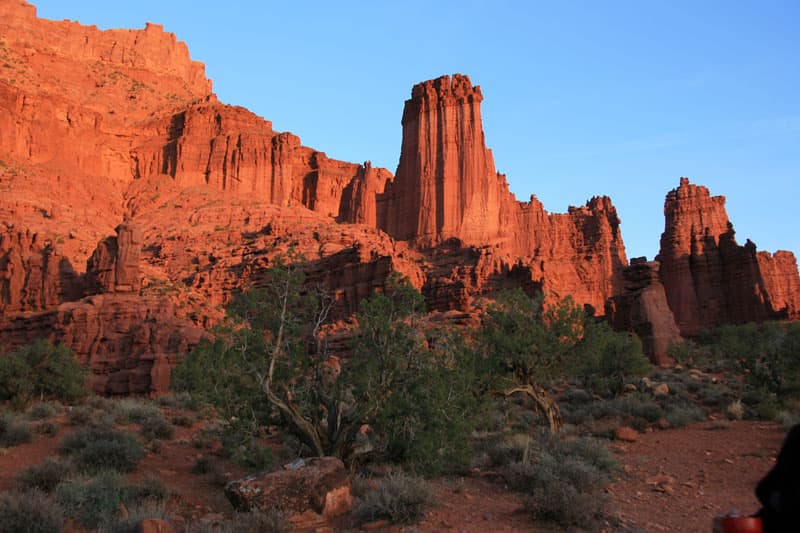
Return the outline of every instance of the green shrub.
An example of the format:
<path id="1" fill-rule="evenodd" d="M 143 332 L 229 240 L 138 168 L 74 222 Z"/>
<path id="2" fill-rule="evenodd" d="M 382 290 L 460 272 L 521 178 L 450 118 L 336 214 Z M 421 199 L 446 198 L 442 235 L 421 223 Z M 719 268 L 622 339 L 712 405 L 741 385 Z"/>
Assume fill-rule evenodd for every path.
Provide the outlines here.
<path id="1" fill-rule="evenodd" d="M 174 430 L 172 426 L 160 413 L 157 417 L 153 416 L 145 418 L 139 423 L 142 435 L 149 439 L 168 439 L 172 437 Z"/>
<path id="2" fill-rule="evenodd" d="M 168 497 L 170 493 L 167 488 L 159 478 L 153 475 L 148 475 L 139 483 L 127 486 L 124 493 L 126 503 L 141 504 L 149 501 L 156 502 L 164 502 Z"/>
<path id="3" fill-rule="evenodd" d="M 0 447 L 12 447 L 32 441 L 32 431 L 30 426 L 26 423 L 19 420 L 13 415 L 5 413 L 0 413 Z"/>
<path id="4" fill-rule="evenodd" d="M 20 347 L 8 354 L 2 355 L 3 363 L 0 367 L 0 401 L 10 401 L 17 406 L 23 406 L 36 397 L 44 396 L 72 402 L 87 394 L 83 386 L 84 378 L 84 371 L 67 347 L 62 344 L 54 346 L 42 339 L 30 345 Z"/>
<path id="5" fill-rule="evenodd" d="M 164 502 L 149 500 L 139 504 L 126 505 L 127 513 L 127 517 L 108 517 L 104 519 L 97 529 L 97 533 L 139 533 L 141 530 L 140 525 L 143 520 L 148 519 L 167 519 L 167 514 Z"/>
<path id="6" fill-rule="evenodd" d="M 75 406 L 68 411 L 67 419 L 71 425 L 81 426 L 87 424 L 93 420 L 94 413 L 91 407 L 81 405 L 83 406 Z"/>
<path id="7" fill-rule="evenodd" d="M 28 417 L 32 420 L 44 420 L 52 418 L 56 416 L 57 412 L 55 408 L 51 404 L 43 402 L 38 402 L 33 405 L 28 412 Z"/>
<path id="8" fill-rule="evenodd" d="M 243 513 L 236 513 L 231 520 L 230 525 L 232 533 L 250 533 L 254 532 L 265 533 L 284 533 L 292 530 L 292 525 L 286 518 L 283 513 L 276 509 L 268 511 L 255 511 Z"/>
<path id="9" fill-rule="evenodd" d="M 171 421 L 175 426 L 186 427 L 188 428 L 193 426 L 197 420 L 193 416 L 185 415 L 177 415 L 172 417 Z"/>
<path id="10" fill-rule="evenodd" d="M 115 399 L 111 404 L 111 411 L 115 418 L 117 424 L 126 424 L 130 423 L 141 424 L 147 420 L 164 418 L 158 407 L 142 400 L 131 398 Z"/>
<path id="11" fill-rule="evenodd" d="M 107 428 L 85 428 L 70 435 L 61 442 L 59 449 L 60 454 L 72 457 L 78 468 L 92 472 L 108 469 L 124 472 L 132 471 L 144 455 L 144 448 L 134 436 L 129 433 Z"/>
<path id="12" fill-rule="evenodd" d="M 54 423 L 50 422 L 43 422 L 38 424 L 34 428 L 35 432 L 42 435 L 49 436 L 53 436 L 57 434 L 60 427 Z"/>
<path id="13" fill-rule="evenodd" d="M 565 529 L 575 527 L 590 529 L 597 526 L 604 513 L 607 498 L 603 492 L 604 485 L 609 482 L 610 474 L 618 469 L 618 463 L 604 445 L 591 439 L 563 439 L 552 437 L 539 437 L 530 453 L 531 462 L 511 464 L 506 470 L 505 478 L 510 487 L 525 494 L 524 507 L 535 519 L 553 522 Z"/>
<path id="14" fill-rule="evenodd" d="M 425 511 L 433 504 L 433 492 L 427 483 L 421 478 L 409 475 L 402 472 L 391 473 L 379 483 L 377 489 L 364 495 L 361 501 L 357 503 L 353 510 L 353 515 L 356 520 L 361 523 L 382 519 L 386 519 L 393 523 L 400 524 L 409 524 L 417 522 L 423 517 Z"/>
<path id="15" fill-rule="evenodd" d="M 196 474 L 204 474 L 211 473 L 217 471 L 218 467 L 217 462 L 209 456 L 200 456 L 193 465 L 191 469 L 191 473 Z"/>
<path id="16" fill-rule="evenodd" d="M 65 480 L 55 488 L 55 497 L 67 514 L 75 519 L 83 526 L 87 528 L 96 528 L 103 522 L 111 519 L 117 515 L 120 505 L 124 500 L 124 486 L 120 474 L 112 471 L 104 471 L 91 478 L 77 478 Z"/>
<path id="17" fill-rule="evenodd" d="M 70 462 L 49 458 L 37 465 L 29 466 L 18 473 L 15 479 L 16 487 L 22 491 L 33 489 L 37 489 L 43 492 L 48 493 L 52 492 L 59 483 L 73 472 L 74 468 Z"/>
<path id="18" fill-rule="evenodd" d="M 42 492 L 36 489 L 27 491 L 15 491 L 0 493 L 0 533 L 60 533 L 65 522 L 62 509 L 52 499 Z"/>
<path id="19" fill-rule="evenodd" d="M 684 406 L 677 406 L 671 409 L 667 412 L 665 417 L 670 426 L 674 428 L 683 427 L 691 423 L 701 421 L 706 419 L 705 413 L 698 407 L 690 405 Z"/>
<path id="20" fill-rule="evenodd" d="M 241 431 L 230 431 L 221 435 L 222 447 L 222 452 L 225 457 L 240 466 L 257 470 L 265 470 L 275 464 L 275 456 L 272 452 L 272 449 L 264 445 L 256 438 L 248 434 Z"/>

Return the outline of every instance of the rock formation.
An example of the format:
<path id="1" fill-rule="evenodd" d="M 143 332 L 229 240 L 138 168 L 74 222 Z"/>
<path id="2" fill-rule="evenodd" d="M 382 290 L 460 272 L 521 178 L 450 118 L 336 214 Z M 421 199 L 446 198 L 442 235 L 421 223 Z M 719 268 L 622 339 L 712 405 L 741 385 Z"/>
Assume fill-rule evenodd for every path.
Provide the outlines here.
<path id="1" fill-rule="evenodd" d="M 656 364 L 665 364 L 669 362 L 668 350 L 670 345 L 682 340 L 672 312 L 668 306 L 665 292 L 659 277 L 660 264 L 655 261 L 648 262 L 645 258 L 633 258 L 630 266 L 623 271 L 626 285 L 624 293 L 609 300 L 607 311 L 614 329 L 635 332 L 641 340 L 645 354 Z"/>
<path id="2" fill-rule="evenodd" d="M 622 290 L 622 270 L 627 263 L 616 211 L 608 197 L 593 198 L 582 208 L 570 208 L 567 214 L 549 214 L 534 196 L 527 202 L 518 202 L 508 188 L 505 176 L 496 172 L 492 154 L 485 144 L 480 108 L 483 97 L 479 86 L 473 86 L 467 76 L 456 74 L 420 83 L 414 87 L 403 113 L 403 136 L 400 160 L 396 175 L 378 200 L 387 233 L 398 239 L 411 241 L 425 250 L 455 239 L 466 246 L 490 247 L 496 273 L 522 269 L 528 271 L 528 279 L 552 299 L 572 295 L 579 303 L 589 305 L 602 313 L 605 301 Z M 491 271 L 482 268 L 484 275 L 493 275 Z M 483 285 L 489 278 L 483 278 L 478 284 Z"/>
<path id="3" fill-rule="evenodd" d="M 364 297 L 382 288 L 394 271 L 408 276 L 440 319 L 474 325 L 477 299 L 511 287 L 543 291 L 549 301 L 567 296 L 601 315 L 606 309 L 618 327 L 639 331 L 657 361 L 675 333 L 663 304 L 664 294 L 684 336 L 719 322 L 799 317 L 800 285 L 794 256 L 787 251 L 770 255 L 735 243 L 722 200 L 687 182 L 668 195 L 659 286 L 655 264 L 627 264 L 618 215 L 609 197 L 596 197 L 563 213 L 549 213 L 533 195 L 528 202 L 516 201 L 485 143 L 480 109 L 483 93 L 464 75 L 445 76 L 416 85 L 404 107 L 402 148 L 396 177 L 384 169 L 331 159 L 246 109 L 218 102 L 201 64 L 192 60 L 185 45 L 153 23 L 140 30 L 100 30 L 73 22 L 38 20 L 33 6 L 21 0 L 0 1 L 0 347 L 15 346 L 42 337 L 67 343 L 91 369 L 93 389 L 110 394 L 151 393 L 165 390 L 170 366 L 222 317 L 233 290 L 269 283 L 268 268 L 289 251 L 305 256 L 308 284 L 335 297 L 334 319 L 347 320 Z"/>
<path id="4" fill-rule="evenodd" d="M 780 251 L 774 255 L 764 252 L 756 252 L 756 246 L 748 240 L 742 247 L 736 243 L 734 230 L 725 210 L 725 198 L 721 195 L 712 197 L 706 187 L 691 184 L 687 178 L 681 178 L 679 187 L 668 192 L 665 203 L 665 230 L 661 238 L 661 247 L 658 259 L 661 263 L 661 279 L 665 289 L 668 302 L 683 336 L 696 336 L 704 329 L 724 323 L 738 323 L 771 319 L 800 319 L 800 280 L 794 255 L 789 252 Z"/>

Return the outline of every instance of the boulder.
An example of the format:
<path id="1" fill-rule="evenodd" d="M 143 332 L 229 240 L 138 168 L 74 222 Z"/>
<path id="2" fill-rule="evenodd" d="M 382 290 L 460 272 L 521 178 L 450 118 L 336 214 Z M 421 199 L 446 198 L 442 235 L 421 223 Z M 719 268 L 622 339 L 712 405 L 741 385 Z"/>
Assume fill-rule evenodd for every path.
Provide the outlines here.
<path id="1" fill-rule="evenodd" d="M 230 482 L 225 489 L 225 495 L 236 510 L 243 511 L 259 510 L 266 511 L 277 509 L 289 516 L 289 520 L 298 525 L 324 521 L 329 518 L 348 512 L 352 506 L 351 486 L 348 472 L 341 460 L 334 457 L 321 457 L 296 461 L 277 471 L 260 473 Z"/>

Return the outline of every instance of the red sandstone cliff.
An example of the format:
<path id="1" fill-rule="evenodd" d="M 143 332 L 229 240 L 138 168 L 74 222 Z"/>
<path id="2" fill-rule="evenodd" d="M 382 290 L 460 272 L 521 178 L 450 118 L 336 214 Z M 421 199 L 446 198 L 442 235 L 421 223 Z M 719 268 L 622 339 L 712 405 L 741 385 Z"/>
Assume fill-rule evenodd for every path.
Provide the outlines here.
<path id="1" fill-rule="evenodd" d="M 109 393 L 150 393 L 165 389 L 170 366 L 211 326 L 218 322 L 233 290 L 269 282 L 265 273 L 277 256 L 291 250 L 304 254 L 309 281 L 335 297 L 337 318 L 348 317 L 364 297 L 381 288 L 392 271 L 407 275 L 423 292 L 430 309 L 448 312 L 440 316 L 468 317 L 476 297 L 510 287 L 544 291 L 549 299 L 570 295 L 578 302 L 601 312 L 611 300 L 610 313 L 619 327 L 640 331 L 656 359 L 676 333 L 664 308 L 664 293 L 685 334 L 697 323 L 798 316 L 798 281 L 795 257 L 786 251 L 772 255 L 736 245 L 722 203 L 687 185 L 674 192 L 662 246 L 662 290 L 651 269 L 628 269 L 617 213 L 608 197 L 596 197 L 561 214 L 548 213 L 536 198 L 518 203 L 495 166 L 484 139 L 480 110 L 482 92 L 464 75 L 447 76 L 417 84 L 404 108 L 402 149 L 396 178 L 384 169 L 329 159 L 324 153 L 302 145 L 295 135 L 273 131 L 271 123 L 245 109 L 217 102 L 201 64 L 191 60 L 185 45 L 152 23 L 143 30 L 107 30 L 35 18 L 35 8 L 20 0 L 0 0 L 0 241 L 0 346 L 22 344 L 42 336 L 67 343 L 91 369 L 94 390 Z"/>
<path id="2" fill-rule="evenodd" d="M 749 241 L 743 246 L 737 244 L 733 227 L 728 218 L 723 195 L 711 197 L 708 188 L 691 184 L 687 178 L 681 178 L 679 187 L 668 192 L 665 203 L 665 230 L 661 238 L 661 247 L 658 259 L 661 263 L 661 279 L 671 308 L 683 336 L 698 335 L 702 329 L 725 323 L 737 323 L 781 318 L 786 319 L 800 319 L 800 282 L 796 261 L 792 253 L 781 251 L 774 255 L 764 252 L 756 252 L 755 244 Z"/>
<path id="3" fill-rule="evenodd" d="M 455 238 L 464 245 L 493 248 L 493 269 L 483 269 L 477 286 L 485 284 L 493 274 L 515 269 L 515 277 L 524 270 L 529 283 L 544 290 L 550 298 L 572 295 L 579 303 L 589 305 L 602 313 L 606 299 L 622 290 L 622 270 L 627 263 L 616 211 L 608 197 L 593 198 L 583 207 L 570 209 L 567 214 L 549 214 L 534 196 L 527 202 L 518 202 L 508 188 L 505 176 L 496 172 L 492 155 L 485 143 L 480 108 L 483 97 L 479 86 L 473 86 L 467 76 L 457 74 L 424 82 L 415 86 L 404 108 L 402 150 L 396 175 L 378 200 L 385 222 L 384 229 L 393 236 L 429 249 Z"/>

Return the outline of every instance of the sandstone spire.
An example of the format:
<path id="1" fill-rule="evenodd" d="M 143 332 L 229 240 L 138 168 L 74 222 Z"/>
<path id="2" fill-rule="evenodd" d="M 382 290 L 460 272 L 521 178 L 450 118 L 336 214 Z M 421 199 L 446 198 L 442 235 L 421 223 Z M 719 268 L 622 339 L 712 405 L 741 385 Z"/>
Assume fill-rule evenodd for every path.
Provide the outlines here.
<path id="1" fill-rule="evenodd" d="M 452 237 L 471 243 L 487 243 L 497 238 L 499 232 L 501 195 L 508 190 L 504 178 L 496 172 L 491 152 L 486 148 L 482 126 L 480 106 L 483 97 L 479 86 L 473 86 L 466 75 L 457 74 L 423 82 L 414 86 L 411 99 L 406 101 L 402 120 L 403 132 L 401 154 L 393 189 L 393 203 L 387 222 L 387 232 L 399 239 L 413 240 L 422 245 L 436 244 Z"/>
<path id="2" fill-rule="evenodd" d="M 668 192 L 665 203 L 665 229 L 661 239 L 661 247 L 658 259 L 661 263 L 661 277 L 669 304 L 683 336 L 695 336 L 704 328 L 731 322 L 736 323 L 777 318 L 794 319 L 800 317 L 800 280 L 794 255 L 789 252 L 780 251 L 773 255 L 767 252 L 756 252 L 756 245 L 748 240 L 744 246 L 737 245 L 734 228 L 728 218 L 723 196 L 711 196 L 706 187 L 691 184 L 687 178 L 681 178 L 679 187 Z"/>

